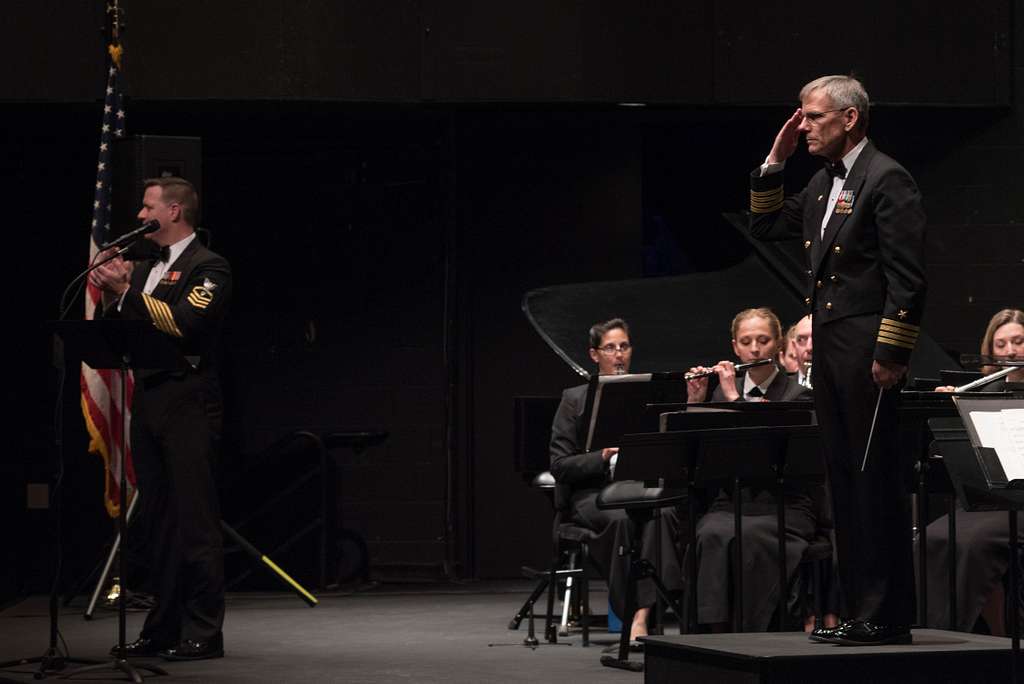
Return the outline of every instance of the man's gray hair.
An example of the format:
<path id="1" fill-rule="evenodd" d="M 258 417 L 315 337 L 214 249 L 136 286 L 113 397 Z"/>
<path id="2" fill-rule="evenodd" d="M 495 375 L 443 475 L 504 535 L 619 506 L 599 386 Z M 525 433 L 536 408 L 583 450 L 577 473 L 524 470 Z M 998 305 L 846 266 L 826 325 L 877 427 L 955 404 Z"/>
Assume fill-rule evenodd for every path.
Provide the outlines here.
<path id="1" fill-rule="evenodd" d="M 869 117 L 869 97 L 862 83 L 854 77 L 845 75 L 828 75 L 816 79 L 804 85 L 799 94 L 799 98 L 801 102 L 813 92 L 821 90 L 830 98 L 835 108 L 845 109 L 850 107 L 857 108 L 859 115 L 859 127 L 862 131 L 867 129 Z"/>

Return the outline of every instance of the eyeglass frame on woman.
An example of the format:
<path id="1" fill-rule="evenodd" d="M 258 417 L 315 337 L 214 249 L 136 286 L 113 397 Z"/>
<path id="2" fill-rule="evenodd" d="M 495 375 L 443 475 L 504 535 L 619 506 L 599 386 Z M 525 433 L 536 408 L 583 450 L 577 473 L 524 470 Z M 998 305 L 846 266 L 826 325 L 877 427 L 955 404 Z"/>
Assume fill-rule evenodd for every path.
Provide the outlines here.
<path id="1" fill-rule="evenodd" d="M 617 352 L 620 352 L 624 354 L 632 350 L 632 344 L 628 342 L 624 342 L 617 345 L 609 344 L 604 346 L 594 348 L 601 353 L 610 356 Z"/>

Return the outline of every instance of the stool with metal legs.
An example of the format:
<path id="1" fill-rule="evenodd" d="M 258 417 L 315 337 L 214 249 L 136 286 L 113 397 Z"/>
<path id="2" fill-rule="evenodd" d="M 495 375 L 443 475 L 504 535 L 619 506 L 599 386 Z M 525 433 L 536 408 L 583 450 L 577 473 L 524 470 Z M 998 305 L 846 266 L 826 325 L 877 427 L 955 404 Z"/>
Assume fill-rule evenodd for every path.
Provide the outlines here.
<path id="1" fill-rule="evenodd" d="M 627 551 L 630 559 L 625 580 L 625 604 L 617 656 L 606 655 L 601 657 L 601 665 L 634 671 L 643 671 L 643 662 L 629 660 L 630 626 L 637 609 L 637 583 L 642 579 L 649 578 L 653 581 L 658 598 L 674 612 L 682 625 L 683 615 L 681 604 L 672 597 L 653 564 L 642 556 L 642 530 L 646 524 L 660 524 L 658 509 L 680 505 L 687 500 L 687 492 L 681 489 L 649 488 L 638 482 L 615 482 L 604 488 L 597 498 L 597 508 L 604 510 L 620 509 L 625 511 L 632 524 L 631 543 Z"/>

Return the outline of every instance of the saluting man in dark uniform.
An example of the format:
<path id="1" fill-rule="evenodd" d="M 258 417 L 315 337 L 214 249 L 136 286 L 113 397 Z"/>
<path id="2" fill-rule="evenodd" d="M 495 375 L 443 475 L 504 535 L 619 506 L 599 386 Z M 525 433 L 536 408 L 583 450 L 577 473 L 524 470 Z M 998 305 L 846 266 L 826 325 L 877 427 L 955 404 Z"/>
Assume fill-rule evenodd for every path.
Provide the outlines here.
<path id="1" fill-rule="evenodd" d="M 911 642 L 910 626 L 915 611 L 909 500 L 903 489 L 895 441 L 898 389 L 918 337 L 925 296 L 924 249 L 925 218 L 916 182 L 902 166 L 877 150 L 867 138 L 869 99 L 860 81 L 848 76 L 825 76 L 806 84 L 800 92 L 800 106 L 783 125 L 764 164 L 751 174 L 751 233 L 761 239 L 801 238 L 808 259 L 806 304 L 813 317 L 815 406 L 827 455 L 834 505 L 840 582 L 845 608 L 839 628 L 813 630 L 811 640 L 857 645 Z M 797 195 L 784 196 L 784 164 L 797 148 L 800 136 L 805 135 L 809 153 L 826 159 L 826 164 Z M 877 420 L 864 472 L 862 466 L 877 405 Z"/>
<path id="2" fill-rule="evenodd" d="M 214 470 L 222 420 L 221 398 L 216 370 L 216 349 L 231 292 L 231 274 L 228 262 L 199 243 L 194 232 L 199 210 L 198 196 L 192 184 L 178 177 L 147 180 L 139 221 L 159 221 L 160 229 L 146 236 L 160 247 L 160 257 L 133 267 L 118 257 L 92 272 L 91 279 L 104 293 L 104 316 L 146 320 L 173 340 L 193 366 L 189 371 L 136 371 L 131 422 L 131 447 L 140 495 L 154 518 L 155 538 L 147 540 L 156 579 L 156 604 L 147 616 L 140 638 L 126 646 L 128 656 L 160 656 L 172 660 L 190 660 L 223 656 L 224 583 L 223 546 Z"/>

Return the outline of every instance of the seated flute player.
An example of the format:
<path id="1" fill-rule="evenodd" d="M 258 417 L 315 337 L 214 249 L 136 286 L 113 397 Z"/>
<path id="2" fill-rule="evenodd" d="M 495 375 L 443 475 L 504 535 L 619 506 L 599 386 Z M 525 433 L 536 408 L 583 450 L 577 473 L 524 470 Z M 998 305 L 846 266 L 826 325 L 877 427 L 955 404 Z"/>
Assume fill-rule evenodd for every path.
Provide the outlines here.
<path id="1" fill-rule="evenodd" d="M 1006 636 L 1005 613 L 1007 572 L 1009 565 L 1009 535 L 1007 513 L 1002 511 L 965 512 L 957 501 L 956 530 L 956 624 L 951 627 L 957 631 L 969 632 L 982 630 L 978 617 L 983 619 L 989 633 L 998 636 Z M 950 629 L 950 601 L 948 571 L 949 535 L 949 515 L 944 515 L 927 525 L 927 557 L 928 627 Z M 1024 311 L 1017 309 L 1005 309 L 996 313 L 990 320 L 981 343 L 981 355 L 1012 359 L 1024 358 Z M 1024 368 L 1019 368 L 1004 378 L 996 380 L 973 391 L 1000 392 L 1017 388 L 1018 383 L 1024 383 Z M 981 370 L 987 374 L 997 371 L 998 367 L 985 367 Z M 944 386 L 935 391 L 953 392 L 955 387 Z M 1019 524 L 1024 528 L 1024 518 L 1018 513 Z"/>
<path id="2" fill-rule="evenodd" d="M 744 615 L 739 631 L 750 632 L 765 631 L 770 623 L 778 601 L 778 544 L 775 496 L 770 490 L 746 486 L 741 493 L 743 504 L 743 593 Z M 734 540 L 735 522 L 731 492 L 723 491 L 711 504 L 707 513 L 698 520 L 694 548 L 697 555 L 697 623 L 714 632 L 726 631 L 732 612 L 730 594 L 732 568 L 730 548 Z M 712 402 L 810 400 L 809 390 L 798 383 L 797 376 L 780 371 L 774 363 L 752 367 L 739 379 L 732 361 L 722 361 L 712 367 L 719 382 L 711 397 Z M 742 364 L 776 358 L 781 339 L 781 326 L 775 314 L 768 307 L 743 310 L 734 317 L 731 328 L 733 350 Z M 789 483 L 786 490 L 785 509 L 787 575 L 791 580 L 804 551 L 818 529 L 817 505 L 805 486 Z M 708 376 L 687 380 L 688 403 L 703 403 L 708 397 Z M 705 367 L 694 367 L 690 373 L 701 373 Z M 805 631 L 815 626 L 804 620 Z"/>
<path id="3" fill-rule="evenodd" d="M 634 534 L 641 534 L 642 556 L 654 564 L 662 581 L 670 592 L 681 592 L 682 578 L 676 542 L 680 517 L 677 508 L 660 508 L 660 524 L 647 524 L 638 532 L 623 510 L 600 510 L 595 503 L 598 495 L 610 481 L 619 449 L 614 447 L 585 452 L 583 446 L 586 442 L 586 428 L 582 420 L 588 385 L 583 384 L 565 390 L 553 422 L 550 446 L 551 472 L 560 488 L 555 497 L 567 496 L 567 505 L 573 522 L 596 532 L 596 537 L 589 543 L 591 560 L 608 582 L 610 603 L 614 611 L 625 619 L 625 580 L 630 560 L 628 552 Z M 633 352 L 628 325 L 619 317 L 591 326 L 589 356 L 597 364 L 598 374 L 628 374 Z M 656 599 L 654 583 L 648 578 L 637 582 L 637 607 L 630 629 L 631 640 L 648 635 L 648 619 Z M 655 552 L 660 543 L 660 564 Z"/>

